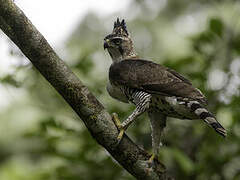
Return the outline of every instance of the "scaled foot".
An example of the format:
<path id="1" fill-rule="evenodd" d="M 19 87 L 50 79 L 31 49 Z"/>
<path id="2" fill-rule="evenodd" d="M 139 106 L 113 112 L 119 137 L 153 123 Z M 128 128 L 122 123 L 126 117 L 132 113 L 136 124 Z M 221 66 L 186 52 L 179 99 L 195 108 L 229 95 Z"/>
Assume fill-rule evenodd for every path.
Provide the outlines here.
<path id="1" fill-rule="evenodd" d="M 150 158 L 149 158 L 147 162 L 149 166 L 148 170 L 147 168 L 148 173 L 154 169 L 155 165 L 155 164 L 154 160 L 158 160 L 158 156 L 157 155 L 153 153 Z"/>
<path id="2" fill-rule="evenodd" d="M 113 113 L 112 116 L 112 118 L 115 124 L 119 131 L 118 138 L 117 136 L 118 144 L 120 142 L 122 138 L 125 131 L 125 129 L 122 125 L 120 120 L 119 119 L 117 114 L 115 113 Z"/>
<path id="3" fill-rule="evenodd" d="M 150 158 L 149 157 L 148 164 L 152 167 L 154 164 L 154 159 L 157 159 L 157 156 L 153 153 Z"/>

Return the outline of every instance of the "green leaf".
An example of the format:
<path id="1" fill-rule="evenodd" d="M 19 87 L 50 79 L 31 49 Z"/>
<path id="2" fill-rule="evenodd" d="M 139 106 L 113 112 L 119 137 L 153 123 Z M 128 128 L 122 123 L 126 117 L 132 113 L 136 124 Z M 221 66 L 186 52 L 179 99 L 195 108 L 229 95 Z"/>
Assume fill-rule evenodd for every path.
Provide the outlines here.
<path id="1" fill-rule="evenodd" d="M 16 87 L 20 87 L 21 83 L 17 81 L 14 77 L 14 75 L 9 74 L 7 75 L 6 75 L 0 78 L 0 83 L 6 84 Z"/>
<path id="2" fill-rule="evenodd" d="M 186 174 L 191 174 L 194 170 L 195 169 L 194 164 L 190 158 L 185 154 L 181 151 L 177 149 L 173 149 L 172 151 L 174 158 L 180 167 L 184 172 Z"/>
<path id="3" fill-rule="evenodd" d="M 210 30 L 216 34 L 221 37 L 222 35 L 224 26 L 221 20 L 217 18 L 212 18 L 209 23 L 209 26 Z"/>

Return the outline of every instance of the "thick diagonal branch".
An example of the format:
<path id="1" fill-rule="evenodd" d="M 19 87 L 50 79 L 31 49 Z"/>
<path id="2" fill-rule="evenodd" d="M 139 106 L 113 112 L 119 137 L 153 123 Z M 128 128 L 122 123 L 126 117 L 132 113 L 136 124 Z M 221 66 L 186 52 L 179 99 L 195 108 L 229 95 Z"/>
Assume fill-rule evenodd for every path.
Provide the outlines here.
<path id="1" fill-rule="evenodd" d="M 150 156 L 136 145 L 125 135 L 121 142 L 118 146 L 117 139 L 118 131 L 113 122 L 110 116 L 96 98 L 92 94 L 73 73 L 63 61 L 58 56 L 50 46 L 43 36 L 38 31 L 20 9 L 14 4 L 12 0 L 0 0 L 0 27 L 3 31 L 21 50 L 24 54 L 47 80 L 62 96 L 83 121 L 93 137 L 100 144 L 129 172 L 138 179 L 164 179 L 166 178 L 164 166 L 158 161 L 155 171 L 146 171 L 147 164 L 146 161 Z"/>

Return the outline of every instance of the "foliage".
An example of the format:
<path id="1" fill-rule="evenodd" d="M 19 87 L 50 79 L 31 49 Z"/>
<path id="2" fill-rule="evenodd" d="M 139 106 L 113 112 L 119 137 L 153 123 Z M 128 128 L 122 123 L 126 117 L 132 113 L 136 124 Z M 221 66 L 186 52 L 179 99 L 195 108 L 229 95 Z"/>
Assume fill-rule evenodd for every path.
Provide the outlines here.
<path id="1" fill-rule="evenodd" d="M 137 51 L 141 57 L 147 58 L 176 70 L 192 80 L 193 84 L 202 90 L 209 100 L 209 109 L 216 114 L 217 118 L 227 129 L 229 133 L 226 139 L 221 138 L 210 128 L 200 121 L 182 121 L 175 119 L 168 120 L 162 147 L 159 157 L 166 165 L 170 173 L 177 179 L 240 179 L 240 123 L 239 119 L 240 115 L 239 109 L 240 103 L 239 93 L 240 57 L 240 26 L 238 22 L 240 15 L 240 3 L 236 1 L 196 1 L 184 0 L 152 1 L 137 0 L 131 2 L 124 15 L 128 23 L 128 28 L 134 40 Z M 1 120 L 0 131 L 0 140 L 1 150 L 0 179 L 32 179 L 36 180 L 47 179 L 51 180 L 100 179 L 133 179 L 130 175 L 121 168 L 109 155 L 105 150 L 96 143 L 84 126 L 71 109 L 40 75 L 36 70 L 28 65 L 22 65 L 12 74 L 5 75 L 0 78 L 1 84 L 5 86 L 9 85 L 17 93 L 21 92 L 21 97 L 12 100 L 8 106 L 0 111 Z M 98 18 L 92 13 L 86 16 L 69 38 L 66 45 L 67 53 L 66 63 L 70 65 L 73 70 L 106 107 L 110 113 L 117 112 L 122 120 L 135 108 L 131 105 L 124 104 L 110 98 L 105 89 L 108 74 L 107 70 L 111 62 L 110 58 L 107 53 L 103 51 L 103 37 L 111 31 L 111 27 L 117 15 L 104 18 Z M 151 151 L 151 141 L 149 124 L 146 115 L 133 124 L 127 132 L 138 144 Z"/>

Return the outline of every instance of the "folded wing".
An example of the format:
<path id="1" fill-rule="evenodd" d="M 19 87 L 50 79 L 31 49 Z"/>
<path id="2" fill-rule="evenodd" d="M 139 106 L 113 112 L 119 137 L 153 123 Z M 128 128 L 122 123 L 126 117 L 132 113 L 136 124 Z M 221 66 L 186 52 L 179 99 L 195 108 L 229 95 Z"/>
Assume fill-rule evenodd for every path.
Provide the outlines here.
<path id="1" fill-rule="evenodd" d="M 140 59 L 128 59 L 119 62 L 113 63 L 110 68 L 109 75 L 110 82 L 115 85 L 126 86 L 130 88 L 134 88 L 153 94 L 158 94 L 166 96 L 171 96 L 184 97 L 196 100 L 198 100 L 203 103 L 206 103 L 206 100 L 203 94 L 197 89 L 192 86 L 191 82 L 175 71 L 173 70 L 152 62 Z"/>

